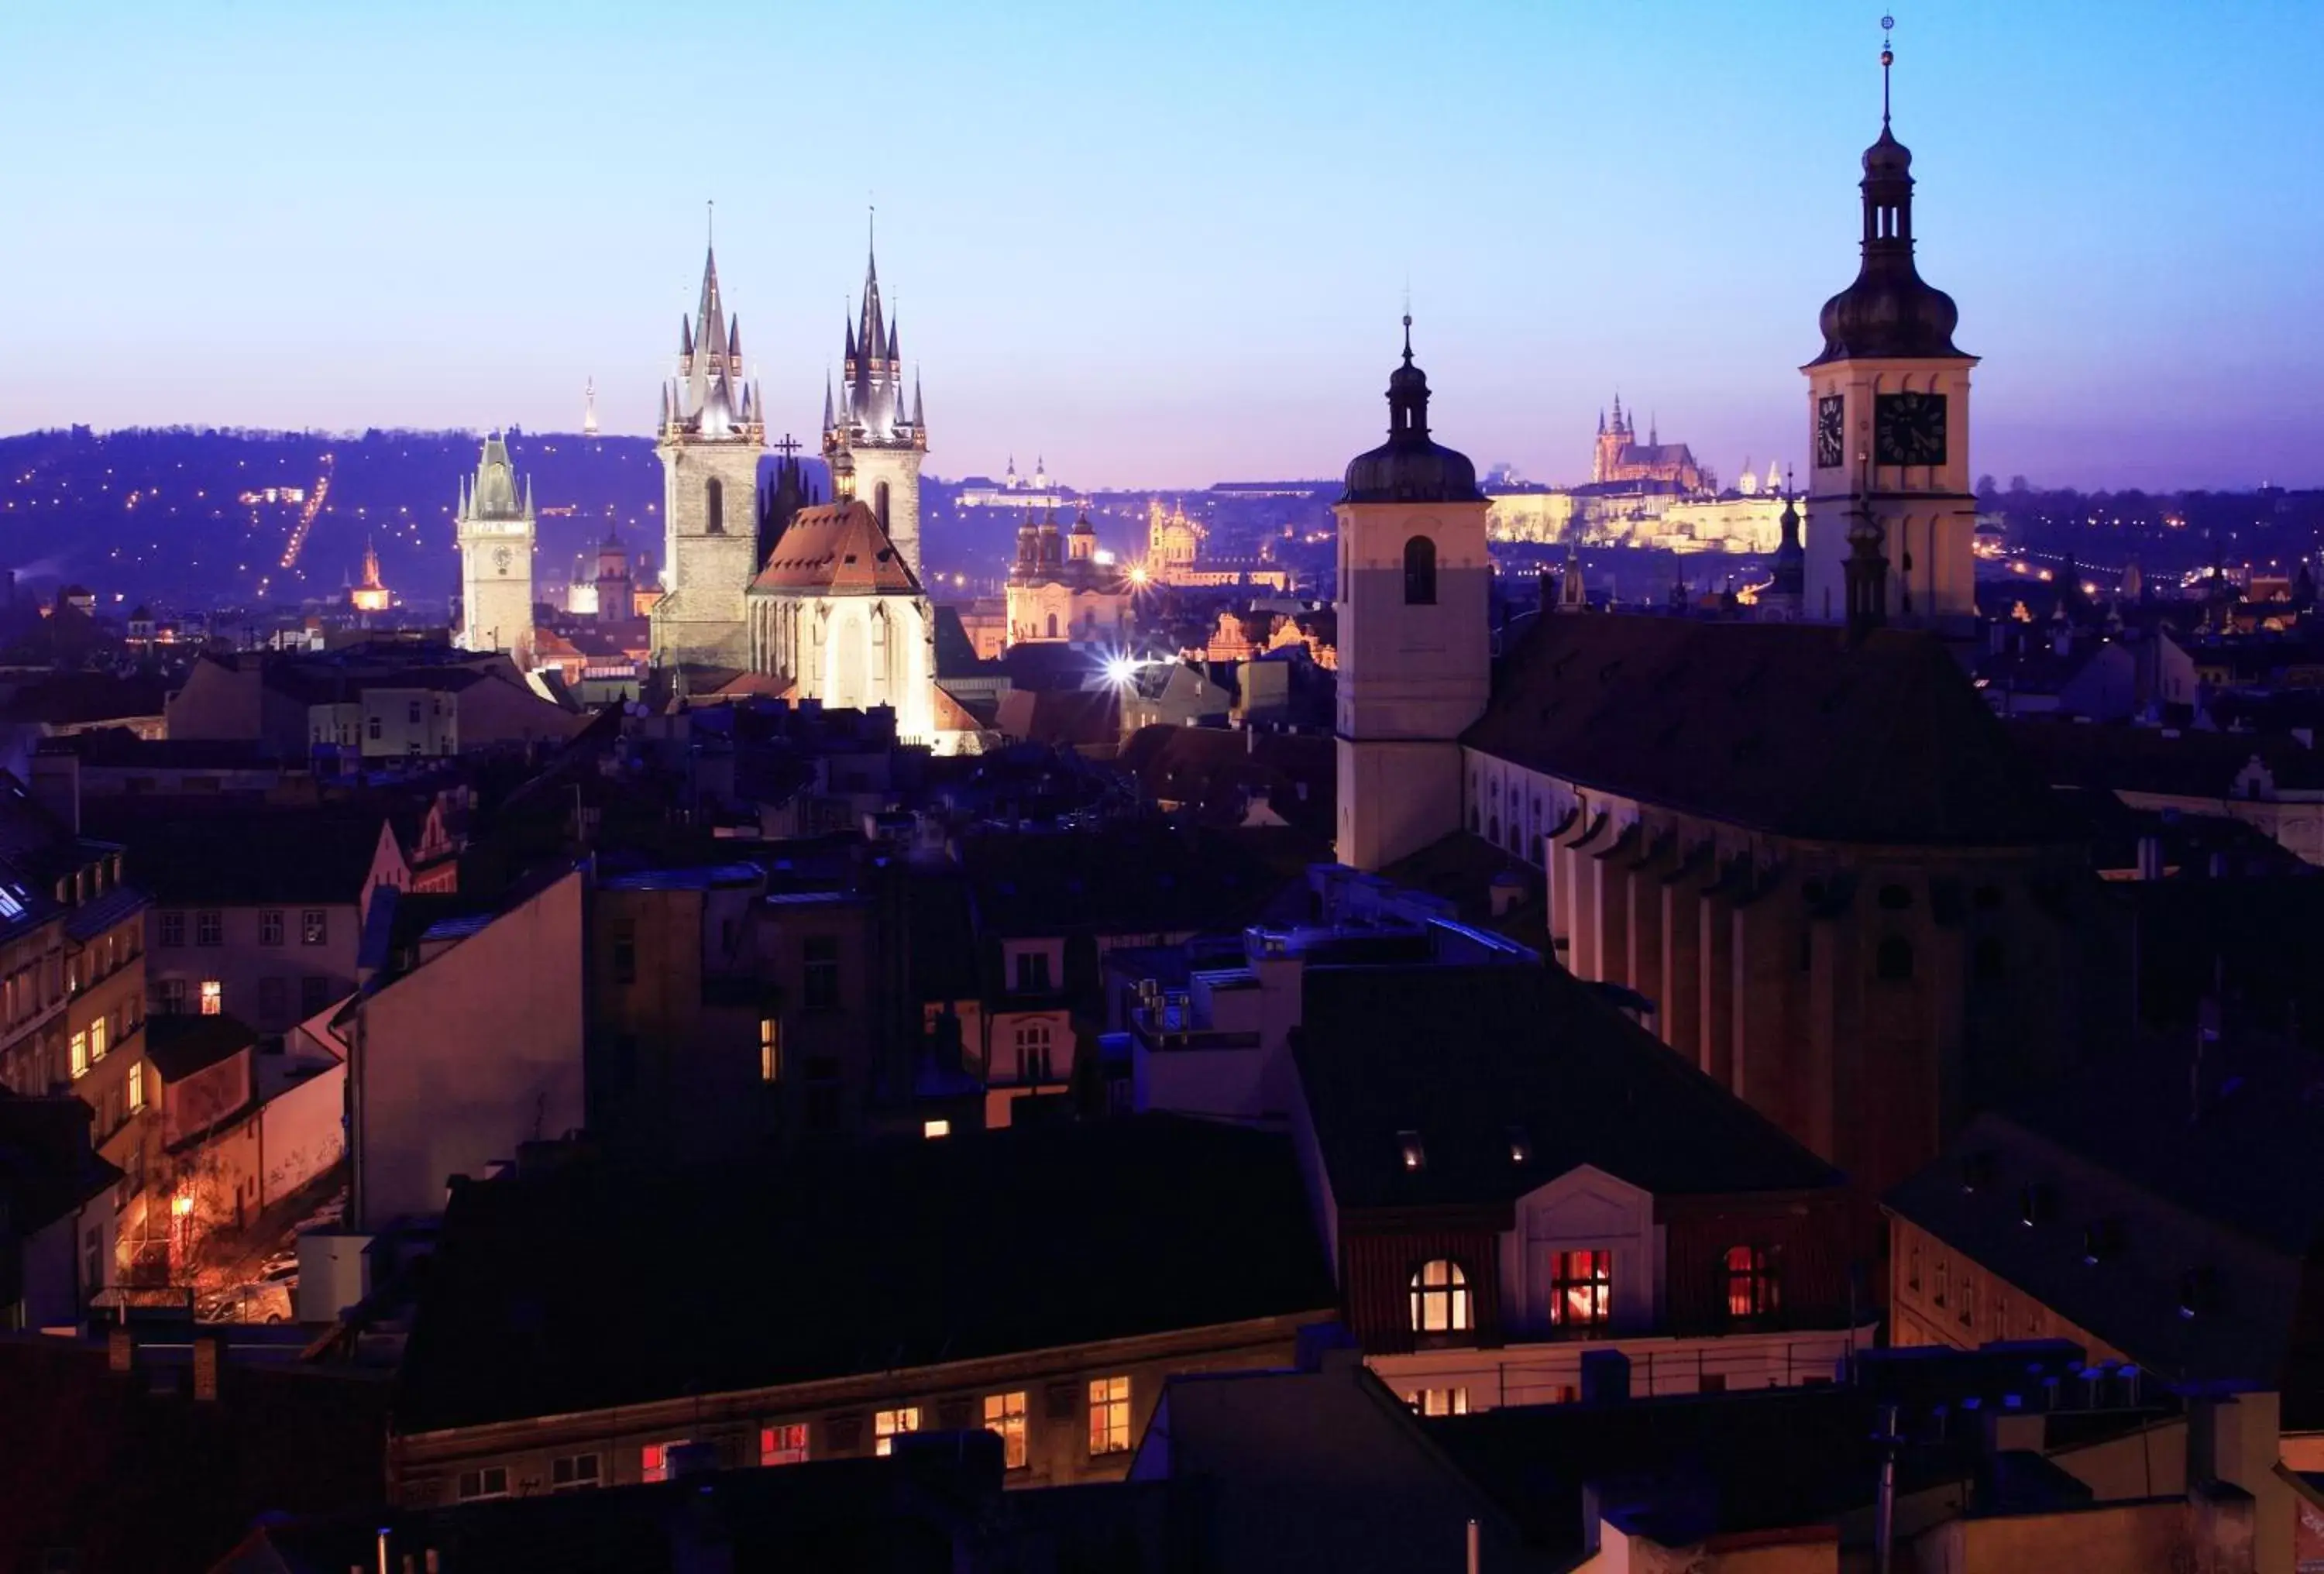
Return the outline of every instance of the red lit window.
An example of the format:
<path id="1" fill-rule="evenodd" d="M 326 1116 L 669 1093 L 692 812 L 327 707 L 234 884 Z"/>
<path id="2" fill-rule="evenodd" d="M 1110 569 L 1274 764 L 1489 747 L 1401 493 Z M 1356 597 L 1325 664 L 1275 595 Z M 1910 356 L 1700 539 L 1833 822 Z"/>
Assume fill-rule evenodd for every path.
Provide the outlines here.
<path id="1" fill-rule="evenodd" d="M 1761 1317 L 1772 1313 L 1778 1304 L 1778 1286 L 1768 1253 L 1761 1247 L 1739 1246 L 1729 1248 L 1725 1255 L 1726 1300 L 1729 1317 L 1740 1320 Z"/>
<path id="2" fill-rule="evenodd" d="M 1612 1254 L 1609 1250 L 1558 1252 L 1554 1258 L 1550 1311 L 1552 1323 L 1563 1327 L 1592 1327 L 1605 1324 L 1610 1318 Z"/>
<path id="3" fill-rule="evenodd" d="M 760 1437 L 760 1463 L 763 1466 L 787 1465 L 806 1462 L 809 1457 L 808 1431 L 806 1423 L 789 1423 L 761 1429 Z"/>
<path id="4" fill-rule="evenodd" d="M 641 1449 L 641 1479 L 646 1482 L 659 1482 L 669 1479 L 670 1455 L 674 1450 L 685 1446 L 687 1440 L 676 1440 L 668 1442 L 646 1445 Z"/>

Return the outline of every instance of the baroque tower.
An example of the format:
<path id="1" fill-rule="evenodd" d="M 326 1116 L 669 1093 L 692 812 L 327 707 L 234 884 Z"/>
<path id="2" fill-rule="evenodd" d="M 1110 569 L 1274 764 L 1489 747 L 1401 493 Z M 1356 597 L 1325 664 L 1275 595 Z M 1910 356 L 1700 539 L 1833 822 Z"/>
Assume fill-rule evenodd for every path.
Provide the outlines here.
<path id="1" fill-rule="evenodd" d="M 1428 387 L 1412 357 L 1407 315 L 1402 364 L 1389 377 L 1389 440 L 1351 462 L 1335 513 L 1338 523 L 1338 861 L 1374 871 L 1459 829 L 1462 813 L 1462 733 L 1483 713 L 1489 693 L 1489 564 L 1486 530 L 1487 506 L 1467 456 L 1432 442 L 1427 425 Z"/>
<path id="2" fill-rule="evenodd" d="M 682 319 L 675 377 L 664 385 L 657 448 L 665 471 L 664 595 L 651 612 L 651 648 L 656 663 L 742 667 L 750 656 L 744 596 L 757 571 L 757 474 L 765 439 L 759 389 L 744 380 L 738 320 L 728 319 L 720 291 L 714 251 L 707 254 L 696 318 L 690 324 Z"/>
<path id="3" fill-rule="evenodd" d="M 904 389 L 896 323 L 883 310 L 876 271 L 876 253 L 867 250 L 867 273 L 858 320 L 845 327 L 842 381 L 837 401 L 826 389 L 822 451 L 828 462 L 844 449 L 853 456 L 856 492 L 872 510 L 917 581 L 923 577 L 919 522 L 919 477 L 927 446 L 923 408 L 917 373 L 908 404 Z"/>
<path id="4" fill-rule="evenodd" d="M 462 484 L 456 512 L 456 539 L 462 560 L 462 628 L 458 644 L 470 650 L 507 650 L 526 662 L 531 650 L 534 612 L 533 575 L 536 517 L 529 480 L 520 491 L 503 437 L 495 433 L 485 439 L 475 474 Z"/>
<path id="5" fill-rule="evenodd" d="M 1920 279 L 1914 259 L 1912 153 L 1893 134 L 1888 110 L 1888 75 L 1894 54 L 1883 44 L 1883 130 L 1863 156 L 1861 262 L 1858 278 L 1821 308 L 1822 352 L 1807 365 L 1812 467 L 1806 513 L 1804 615 L 1862 630 L 1889 621 L 1960 631 L 1976 613 L 1972 554 L 1976 505 L 1969 483 L 1969 371 L 1978 362 L 1951 341 L 1959 313 L 1951 298 Z"/>

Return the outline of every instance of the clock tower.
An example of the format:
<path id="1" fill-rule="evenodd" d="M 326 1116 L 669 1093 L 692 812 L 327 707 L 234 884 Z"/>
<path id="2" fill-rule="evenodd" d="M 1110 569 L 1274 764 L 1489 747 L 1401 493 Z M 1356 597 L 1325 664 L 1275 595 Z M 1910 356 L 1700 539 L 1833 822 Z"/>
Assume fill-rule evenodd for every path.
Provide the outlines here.
<path id="1" fill-rule="evenodd" d="M 1976 505 L 1969 481 L 1969 373 L 1978 362 L 1951 341 L 1959 310 L 1949 295 L 1921 280 L 1914 262 L 1911 153 L 1892 133 L 1887 105 L 1891 51 L 1882 51 L 1884 110 L 1881 134 L 1863 156 L 1861 263 L 1858 278 L 1821 308 L 1822 352 L 1807 365 L 1811 450 L 1803 613 L 1811 619 L 1866 627 L 1886 621 L 1964 631 L 1976 616 L 1972 552 Z"/>
<path id="2" fill-rule="evenodd" d="M 532 579 L 536 517 L 529 482 L 520 490 L 503 437 L 495 434 L 486 437 L 475 475 L 462 484 L 456 513 L 456 539 L 462 560 L 462 623 L 458 644 L 470 651 L 506 650 L 517 655 L 521 664 L 529 659 L 532 643 L 534 604 Z"/>

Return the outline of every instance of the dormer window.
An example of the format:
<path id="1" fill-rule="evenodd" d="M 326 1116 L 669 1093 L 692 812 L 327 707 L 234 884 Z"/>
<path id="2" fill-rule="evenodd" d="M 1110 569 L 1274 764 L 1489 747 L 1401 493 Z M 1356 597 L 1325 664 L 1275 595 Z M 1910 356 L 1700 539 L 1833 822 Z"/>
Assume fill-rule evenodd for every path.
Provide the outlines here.
<path id="1" fill-rule="evenodd" d="M 1407 1172 L 1416 1173 L 1425 1168 L 1425 1148 L 1420 1135 L 1416 1131 L 1399 1131 L 1397 1141 L 1402 1167 Z"/>
<path id="2" fill-rule="evenodd" d="M 1472 1302 L 1462 1266 L 1444 1258 L 1425 1262 L 1412 1275 L 1410 1289 L 1412 1330 L 1416 1333 L 1468 1332 L 1473 1329 Z"/>

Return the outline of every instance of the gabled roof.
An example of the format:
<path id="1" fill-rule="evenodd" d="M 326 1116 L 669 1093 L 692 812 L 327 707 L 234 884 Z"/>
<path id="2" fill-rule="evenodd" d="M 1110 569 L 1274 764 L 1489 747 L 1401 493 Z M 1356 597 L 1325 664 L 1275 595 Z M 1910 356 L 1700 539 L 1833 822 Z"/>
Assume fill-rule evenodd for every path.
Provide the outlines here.
<path id="1" fill-rule="evenodd" d="M 760 591 L 809 591 L 828 594 L 918 594 L 920 584 L 872 509 L 860 500 L 801 509 L 779 537 L 752 588 Z"/>
<path id="2" fill-rule="evenodd" d="M 1326 1311 L 1336 1299 L 1310 1223 L 1288 1138 L 1158 1115 L 1087 1124 L 1046 1123 L 924 1141 L 916 1137 L 715 1169 L 643 1171 L 585 1157 L 544 1174 L 461 1186 L 454 1193 L 401 1373 L 396 1430 L 410 1432 L 927 1366 Z M 791 1291 L 738 1293 L 735 1275 L 678 1265 L 775 1265 Z"/>
<path id="3" fill-rule="evenodd" d="M 1357 1208 L 1506 1203 L 1585 1164 L 1658 1196 L 1803 1191 L 1839 1186 L 1840 1175 L 1560 970 L 1521 966 L 1310 969 L 1295 1052 L 1302 1089 L 1335 1200 Z M 1402 1133 L 1417 1134 L 1423 1156 L 1416 1167 L 1406 1164 Z M 1525 1159 L 1513 1158 L 1513 1137 L 1521 1137 Z"/>
<path id="4" fill-rule="evenodd" d="M 2043 778 L 2023 757 L 1939 640 L 1928 633 L 1885 629 L 1849 647 L 1836 629 L 1812 624 L 1718 622 L 1637 615 L 1563 615 L 1536 619 L 1502 664 L 1487 712 L 1462 741 L 1481 752 L 1597 790 L 1772 834 L 1863 843 L 2006 846 L 2060 841 L 2071 833 Z"/>
<path id="5" fill-rule="evenodd" d="M 166 1084 L 180 1080 L 256 1045 L 259 1036 L 254 1028 L 229 1014 L 180 1014 L 161 1013 L 147 1018 L 147 1055 Z"/>

